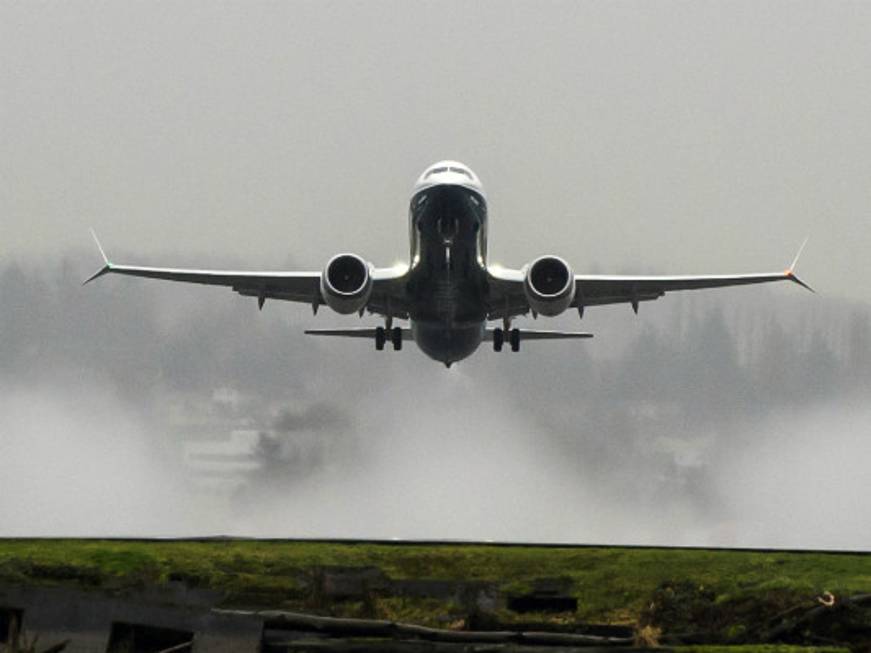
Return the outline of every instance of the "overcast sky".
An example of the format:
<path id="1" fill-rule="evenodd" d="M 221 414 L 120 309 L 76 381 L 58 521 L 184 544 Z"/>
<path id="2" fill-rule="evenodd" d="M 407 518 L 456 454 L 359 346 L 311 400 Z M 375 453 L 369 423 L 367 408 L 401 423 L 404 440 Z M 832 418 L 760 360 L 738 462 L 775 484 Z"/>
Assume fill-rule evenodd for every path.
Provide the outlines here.
<path id="1" fill-rule="evenodd" d="M 335 251 L 351 249 L 383 265 L 407 256 L 406 206 L 412 182 L 426 165 L 441 158 L 458 158 L 476 169 L 491 197 L 493 258 L 517 267 L 543 251 L 563 254 L 578 267 L 673 272 L 731 272 L 784 267 L 805 235 L 812 237 L 801 269 L 822 291 L 868 299 L 871 199 L 871 4 L 860 2 L 513 3 L 509 2 L 41 3 L 0 3 L 0 211 L 3 221 L 0 255 L 19 258 L 55 254 L 71 245 L 88 245 L 87 226 L 95 226 L 110 250 L 153 263 L 174 263 L 180 254 L 204 264 L 282 265 L 289 260 L 318 270 Z"/>
<path id="2" fill-rule="evenodd" d="M 0 1 L 0 365 L 0 436 L 7 491 L 0 493 L 0 534 L 145 534 L 214 533 L 454 537 L 867 548 L 871 515 L 850 500 L 867 492 L 869 412 L 857 394 L 856 341 L 868 317 L 871 234 L 871 4 L 824 2 L 528 2 L 37 3 Z M 491 260 L 518 267 L 544 252 L 563 255 L 581 272 L 733 273 L 784 269 L 805 236 L 811 237 L 798 272 L 821 293 L 816 297 L 791 286 L 664 298 L 635 318 L 627 307 L 589 311 L 585 323 L 598 337 L 578 350 L 546 345 L 519 361 L 484 350 L 449 372 L 413 351 L 378 357 L 363 343 L 310 343 L 299 331 L 313 322 L 304 307 L 269 302 L 264 313 L 226 290 L 174 287 L 114 277 L 80 290 L 77 283 L 100 263 L 86 230 L 93 225 L 117 262 L 259 269 L 292 265 L 317 270 L 337 251 L 354 251 L 382 266 L 407 258 L 407 204 L 412 183 L 425 166 L 444 157 L 462 160 L 478 172 L 489 195 Z M 185 471 L 168 466 L 188 425 L 205 421 L 223 438 L 240 425 L 263 431 L 266 451 L 275 437 L 287 466 L 269 466 L 226 505 L 207 507 L 184 486 Z M 304 474 L 288 443 L 309 452 L 283 416 L 331 414 Z M 701 379 L 719 380 L 726 404 L 692 399 Z M 774 384 L 793 377 L 794 398 L 769 393 L 760 368 Z M 107 487 L 118 488 L 117 512 L 104 504 Z M 46 461 L 50 484 L 32 469 L 34 458 Z M 323 311 L 318 326 L 349 322 Z M 818 498 L 834 491 L 840 510 Z M 82 500 L 71 506 L 70 477 Z"/>

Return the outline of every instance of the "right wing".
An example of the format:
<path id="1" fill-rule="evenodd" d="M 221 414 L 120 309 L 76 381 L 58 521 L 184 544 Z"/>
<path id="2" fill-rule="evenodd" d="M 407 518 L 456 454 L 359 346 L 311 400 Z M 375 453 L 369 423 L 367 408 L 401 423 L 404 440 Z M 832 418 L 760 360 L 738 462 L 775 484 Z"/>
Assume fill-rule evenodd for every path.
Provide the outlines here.
<path id="1" fill-rule="evenodd" d="M 654 300 L 671 291 L 704 289 L 785 281 L 791 281 L 813 292 L 812 288 L 796 276 L 794 272 L 795 267 L 807 242 L 806 238 L 789 267 L 784 272 L 726 275 L 688 275 L 666 276 L 643 275 L 639 276 L 623 275 L 575 275 L 576 285 L 576 296 L 573 305 L 582 310 L 584 306 L 601 305 L 619 303 L 630 303 L 637 314 L 639 302 Z"/>
<path id="2" fill-rule="evenodd" d="M 784 281 L 791 281 L 811 289 L 790 270 L 783 272 L 757 274 L 682 276 L 581 275 L 575 275 L 576 285 L 576 296 L 573 305 L 577 307 L 622 303 L 629 303 L 636 307 L 638 302 L 654 300 L 671 291 L 703 289 Z"/>
<path id="3" fill-rule="evenodd" d="M 795 275 L 794 269 L 805 244 L 803 244 L 789 268 L 782 272 L 728 275 L 681 275 L 675 276 L 635 275 L 575 275 L 576 292 L 572 307 L 582 311 L 584 307 L 620 303 L 628 303 L 637 313 L 639 302 L 656 300 L 667 292 L 702 289 L 785 281 L 791 281 L 811 291 L 809 286 Z M 488 319 L 503 319 L 525 314 L 530 310 L 523 286 L 525 275 L 524 270 L 507 269 L 494 266 L 488 269 L 489 290 L 488 297 Z"/>

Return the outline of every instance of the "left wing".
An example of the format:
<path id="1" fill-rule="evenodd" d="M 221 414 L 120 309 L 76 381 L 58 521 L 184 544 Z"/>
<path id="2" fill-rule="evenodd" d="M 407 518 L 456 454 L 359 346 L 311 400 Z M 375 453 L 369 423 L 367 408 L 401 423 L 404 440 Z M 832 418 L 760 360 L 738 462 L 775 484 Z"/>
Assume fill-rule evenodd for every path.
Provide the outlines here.
<path id="1" fill-rule="evenodd" d="M 795 275 L 794 269 L 803 248 L 804 243 L 789 268 L 782 272 L 729 275 L 636 276 L 632 275 L 575 275 L 576 292 L 572 307 L 581 311 L 587 306 L 621 303 L 629 303 L 637 313 L 639 302 L 655 300 L 671 291 L 702 289 L 785 281 L 792 281 L 813 292 L 813 289 Z M 523 289 L 524 271 L 493 268 L 489 270 L 490 284 L 489 319 L 503 319 L 528 313 L 530 309 Z"/>
<path id="2" fill-rule="evenodd" d="M 84 285 L 106 274 L 116 274 L 181 282 L 230 287 L 239 294 L 258 297 L 260 305 L 268 298 L 308 303 L 316 306 L 323 303 L 320 291 L 320 272 L 259 272 L 183 269 L 117 265 L 110 262 L 96 236 L 92 233 L 104 261 L 104 266 L 84 282 Z"/>
<path id="3" fill-rule="evenodd" d="M 92 230 L 93 236 L 105 265 L 83 283 L 86 284 L 106 274 L 116 274 L 180 282 L 229 287 L 240 295 L 257 297 L 261 309 L 266 299 L 274 299 L 309 304 L 315 309 L 325 303 L 320 290 L 321 272 L 311 271 L 266 271 L 262 272 L 186 269 L 147 267 L 115 264 L 110 261 Z M 404 297 L 401 284 L 405 271 L 401 269 L 376 269 L 372 272 L 373 290 L 367 307 L 369 311 L 401 318 L 405 316 Z"/>

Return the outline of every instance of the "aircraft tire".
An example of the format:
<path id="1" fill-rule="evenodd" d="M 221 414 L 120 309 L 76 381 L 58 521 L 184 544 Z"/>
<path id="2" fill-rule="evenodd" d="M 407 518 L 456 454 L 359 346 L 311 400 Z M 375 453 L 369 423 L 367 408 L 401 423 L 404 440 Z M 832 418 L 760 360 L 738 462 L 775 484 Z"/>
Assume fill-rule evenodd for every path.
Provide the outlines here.
<path id="1" fill-rule="evenodd" d="M 515 328 L 510 331 L 509 339 L 510 337 L 510 344 L 512 352 L 518 352 L 520 348 L 520 330 L 517 328 Z"/>
<path id="2" fill-rule="evenodd" d="M 503 329 L 496 327 L 493 331 L 493 348 L 495 352 L 501 352 L 504 342 L 504 333 Z"/>
<path id="3" fill-rule="evenodd" d="M 386 340 L 386 333 L 384 327 L 376 327 L 375 332 L 375 346 L 377 351 L 382 351 L 384 348 Z"/>
<path id="4" fill-rule="evenodd" d="M 402 331 L 400 327 L 394 327 L 391 331 L 391 338 L 394 350 L 399 352 L 402 348 Z"/>

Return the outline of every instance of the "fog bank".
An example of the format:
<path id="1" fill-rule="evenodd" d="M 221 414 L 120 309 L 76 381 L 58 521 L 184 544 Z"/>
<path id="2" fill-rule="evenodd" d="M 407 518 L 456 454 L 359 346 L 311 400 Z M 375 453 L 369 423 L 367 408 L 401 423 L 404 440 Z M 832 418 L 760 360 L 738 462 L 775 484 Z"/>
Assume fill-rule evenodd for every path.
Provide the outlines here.
<path id="1" fill-rule="evenodd" d="M 562 542 L 837 548 L 866 549 L 871 534 L 866 467 L 871 415 L 863 400 L 871 386 L 869 311 L 863 305 L 811 296 L 791 287 L 667 297 L 645 307 L 637 318 L 626 308 L 589 310 L 584 326 L 598 334 L 590 343 L 531 343 L 519 354 L 495 354 L 486 348 L 448 371 L 414 349 L 377 353 L 368 342 L 308 340 L 300 331 L 314 320 L 304 307 L 271 302 L 259 313 L 255 303 L 219 289 L 185 288 L 113 278 L 80 288 L 90 263 L 74 256 L 48 273 L 8 264 L 0 275 L 0 535 L 170 536 L 223 534 L 280 537 L 451 538 Z M 346 319 L 322 313 L 319 322 L 341 323 Z"/>

